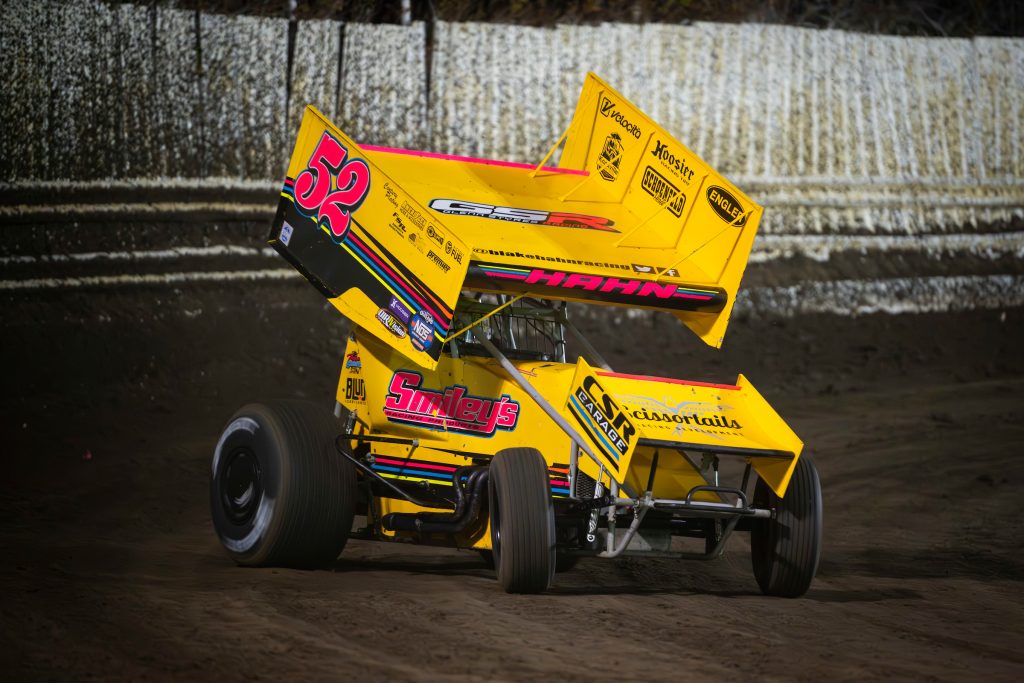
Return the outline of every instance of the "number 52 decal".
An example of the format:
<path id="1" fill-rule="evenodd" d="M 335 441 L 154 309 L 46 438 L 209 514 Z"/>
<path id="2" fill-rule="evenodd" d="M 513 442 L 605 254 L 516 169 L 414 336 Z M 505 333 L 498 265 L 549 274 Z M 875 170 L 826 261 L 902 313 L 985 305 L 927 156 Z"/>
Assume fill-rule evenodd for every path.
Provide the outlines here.
<path id="1" fill-rule="evenodd" d="M 348 159 L 348 150 L 325 130 L 306 167 L 295 179 L 294 190 L 295 203 L 309 215 L 316 215 L 318 225 L 324 227 L 339 243 L 348 231 L 351 212 L 357 209 L 366 197 L 370 184 L 370 171 L 366 162 L 359 158 Z"/>

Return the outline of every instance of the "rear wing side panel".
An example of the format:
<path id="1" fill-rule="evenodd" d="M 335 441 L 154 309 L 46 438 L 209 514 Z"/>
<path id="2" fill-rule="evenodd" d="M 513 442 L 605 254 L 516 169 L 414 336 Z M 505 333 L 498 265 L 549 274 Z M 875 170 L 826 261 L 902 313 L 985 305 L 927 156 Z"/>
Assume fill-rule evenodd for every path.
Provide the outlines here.
<path id="1" fill-rule="evenodd" d="M 430 370 L 435 367 L 444 341 L 451 330 L 454 307 L 469 264 L 470 248 L 434 215 L 407 193 L 354 143 L 313 107 L 306 108 L 268 242 L 303 274 L 344 315 L 414 362 Z"/>
<path id="2" fill-rule="evenodd" d="M 677 252 L 676 261 L 663 270 L 663 274 L 677 273 L 682 279 L 723 290 L 726 305 L 714 311 L 674 312 L 677 317 L 709 345 L 720 347 L 763 209 L 639 109 L 591 72 L 587 77 L 570 126 L 559 165 L 564 168 L 588 171 L 590 180 L 566 198 L 570 200 L 620 202 L 640 220 L 619 240 L 618 247 Z"/>

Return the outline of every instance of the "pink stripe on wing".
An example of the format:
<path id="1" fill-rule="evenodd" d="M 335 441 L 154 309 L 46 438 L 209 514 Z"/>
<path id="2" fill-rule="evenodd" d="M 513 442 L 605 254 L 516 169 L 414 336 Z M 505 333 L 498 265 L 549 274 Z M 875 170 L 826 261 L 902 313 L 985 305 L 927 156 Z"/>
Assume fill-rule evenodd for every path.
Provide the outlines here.
<path id="1" fill-rule="evenodd" d="M 377 152 L 399 154 L 451 161 L 464 162 L 529 170 L 536 168 L 533 164 L 485 159 L 480 158 L 404 149 L 370 145 L 360 145 L 361 149 Z M 539 169 L 546 172 L 585 176 L 589 176 L 589 172 L 584 170 L 566 169 L 546 166 Z"/>

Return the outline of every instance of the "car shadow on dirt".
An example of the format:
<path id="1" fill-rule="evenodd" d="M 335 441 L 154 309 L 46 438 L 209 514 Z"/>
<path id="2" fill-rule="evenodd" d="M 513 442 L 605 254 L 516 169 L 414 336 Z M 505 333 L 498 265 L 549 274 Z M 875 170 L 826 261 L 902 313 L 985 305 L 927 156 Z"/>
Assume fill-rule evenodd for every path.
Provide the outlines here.
<path id="1" fill-rule="evenodd" d="M 898 579 L 931 579 L 968 578 L 986 580 L 1001 580 L 1024 581 L 1024 559 L 995 554 L 990 551 L 965 548 L 958 548 L 915 551 L 903 551 L 890 549 L 868 549 L 858 552 L 832 553 L 822 559 L 818 576 L 829 577 L 840 577 L 855 576 Z"/>
<path id="2" fill-rule="evenodd" d="M 331 571 L 338 573 L 349 573 L 373 571 L 392 571 L 405 573 L 462 576 L 481 576 L 494 577 L 494 571 L 486 565 L 482 559 L 468 557 L 464 560 L 458 559 L 453 561 L 449 559 L 445 562 L 416 560 L 394 559 L 340 559 L 331 567 Z"/>

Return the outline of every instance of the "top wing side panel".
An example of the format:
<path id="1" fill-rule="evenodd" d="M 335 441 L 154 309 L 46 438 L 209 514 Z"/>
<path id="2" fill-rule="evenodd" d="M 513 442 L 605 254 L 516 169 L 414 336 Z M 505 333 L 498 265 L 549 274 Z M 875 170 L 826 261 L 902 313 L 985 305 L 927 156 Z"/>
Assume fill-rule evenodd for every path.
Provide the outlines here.
<path id="1" fill-rule="evenodd" d="M 443 342 L 451 329 L 454 308 L 469 265 L 469 246 L 353 142 L 311 106 L 306 108 L 270 235 L 270 244 L 312 282 L 344 315 L 417 364 L 430 369 L 435 368 Z"/>

